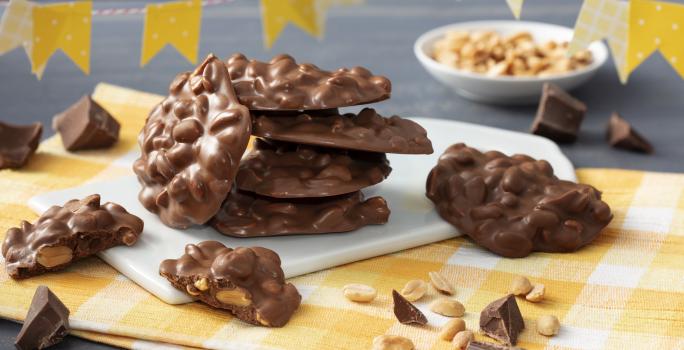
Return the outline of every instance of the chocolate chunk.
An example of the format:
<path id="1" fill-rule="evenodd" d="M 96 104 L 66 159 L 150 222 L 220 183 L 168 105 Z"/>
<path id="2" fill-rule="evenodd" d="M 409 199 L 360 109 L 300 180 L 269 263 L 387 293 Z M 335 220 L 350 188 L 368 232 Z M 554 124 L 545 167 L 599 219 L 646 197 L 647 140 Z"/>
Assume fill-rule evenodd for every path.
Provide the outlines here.
<path id="1" fill-rule="evenodd" d="M 377 102 L 389 98 L 391 91 L 391 82 L 383 76 L 375 76 L 365 68 L 355 67 L 351 69 L 341 68 L 333 72 L 325 71 L 310 63 L 298 64 L 291 56 L 283 54 L 275 56 L 268 63 L 255 60 L 248 60 L 244 55 L 236 53 L 225 61 L 238 97 L 241 103 L 252 110 L 312 110 L 333 108 Z"/>
<path id="2" fill-rule="evenodd" d="M 42 124 L 38 123 L 34 123 L 29 125 L 16 125 L 0 122 L 0 169 L 13 168 L 21 168 L 26 164 L 30 156 L 34 153 L 38 146 L 42 133 Z"/>
<path id="3" fill-rule="evenodd" d="M 427 197 L 434 202 L 441 217 L 472 238 L 475 242 L 497 254 L 507 257 L 525 257 L 533 251 L 556 252 L 573 251 L 591 242 L 612 219 L 611 209 L 601 198 L 601 193 L 592 186 L 561 180 L 556 177 L 550 164 L 544 160 L 536 160 L 526 155 L 507 156 L 497 151 L 482 152 L 462 144 L 456 144 L 449 147 L 429 174 L 427 182 Z"/>
<path id="4" fill-rule="evenodd" d="M 473 342 L 470 342 L 466 350 L 522 350 L 521 348 L 515 347 L 503 346 L 498 344 L 485 342 L 471 341 Z"/>
<path id="5" fill-rule="evenodd" d="M 393 301 L 394 305 L 393 310 L 396 317 L 399 322 L 403 324 L 416 324 L 423 325 L 427 324 L 427 319 L 423 313 L 400 294 L 396 290 L 392 290 Z"/>
<path id="6" fill-rule="evenodd" d="M 631 124 L 624 119 L 617 113 L 614 112 L 611 116 L 608 124 L 606 136 L 611 146 L 644 153 L 653 153 L 653 147 L 646 139 L 633 128 Z"/>
<path id="7" fill-rule="evenodd" d="M 261 247 L 240 247 L 231 249 L 216 241 L 204 241 L 196 245 L 192 244 L 185 245 L 185 254 L 178 259 L 164 260 L 160 265 L 160 274 L 171 282 L 174 287 L 211 306 L 228 310 L 238 318 L 249 323 L 272 327 L 281 327 L 286 324 L 300 304 L 302 298 L 293 284 L 285 283 L 280 258 L 274 251 Z"/>
<path id="8" fill-rule="evenodd" d="M 351 231 L 367 225 L 380 224 L 386 223 L 390 215 L 390 211 L 385 200 L 381 197 L 375 197 L 365 200 L 363 195 L 360 191 L 345 195 L 333 197 L 293 199 L 279 199 L 261 196 L 246 192 L 234 191 L 227 198 L 218 214 L 210 221 L 210 225 L 223 234 L 236 237 L 247 237 L 304 234 L 313 234 L 343 232 Z"/>
<path id="9" fill-rule="evenodd" d="M 42 285 L 37 288 L 22 327 L 16 339 L 15 343 L 16 349 L 23 350 L 43 349 L 61 342 L 70 330 L 68 318 L 70 313 L 68 309 L 52 292 L 47 286 Z"/>
<path id="10" fill-rule="evenodd" d="M 74 261 L 121 244 L 132 245 L 136 242 L 143 229 L 143 221 L 128 212 L 121 206 L 110 202 L 100 205 L 100 196 L 96 194 L 81 200 L 69 200 L 63 207 L 53 206 L 41 215 L 34 225 L 22 220 L 20 227 L 9 228 L 2 246 L 2 253 L 6 260 L 5 265 L 10 278 L 20 279 L 64 268 Z"/>
<path id="11" fill-rule="evenodd" d="M 515 298 L 513 294 L 510 294 L 505 297 L 494 301 L 485 307 L 482 311 L 480 317 L 480 328 L 483 333 L 488 336 L 509 345 L 515 345 L 518 336 L 525 327 L 524 321 L 519 309 Z"/>
<path id="12" fill-rule="evenodd" d="M 374 109 L 365 108 L 358 114 L 349 113 L 342 115 L 325 111 L 324 115 L 310 112 L 285 115 L 281 115 L 270 113 L 253 113 L 253 134 L 259 136 L 271 139 L 313 145 L 385 153 L 418 154 L 429 154 L 433 153 L 432 145 L 427 136 L 427 132 L 418 124 L 410 120 L 395 116 L 386 118 L 378 114 Z"/>
<path id="13" fill-rule="evenodd" d="M 138 139 L 142 152 L 141 156 L 134 164 L 134 170 L 142 187 L 138 198 L 146 209 L 159 215 L 164 224 L 177 228 L 186 228 L 193 224 L 204 224 L 217 212 L 231 189 L 242 156 L 249 140 L 251 129 L 251 122 L 248 109 L 238 103 L 225 66 L 218 58 L 210 54 L 205 61 L 192 72 L 180 73 L 170 85 L 168 97 L 153 109 Z"/>
<path id="14" fill-rule="evenodd" d="M 569 143 L 575 141 L 585 114 L 587 109 L 584 103 L 574 98 L 557 86 L 550 83 L 545 83 L 543 89 L 542 95 L 537 114 L 531 128 L 531 132 L 538 135 L 544 136 L 560 143 Z"/>
<path id="15" fill-rule="evenodd" d="M 257 140 L 252 151 L 241 161 L 235 182 L 239 189 L 256 193 L 266 196 L 280 198 L 325 197 L 355 192 L 361 189 L 381 182 L 389 175 L 391 169 L 385 155 L 381 153 L 349 152 L 344 150 L 319 148 L 289 143 L 277 143 Z"/>
<path id="16" fill-rule="evenodd" d="M 53 129 L 60 133 L 63 145 L 67 150 L 71 151 L 91 149 L 106 148 L 111 146 L 117 141 L 119 136 L 120 124 L 103 108 L 87 94 L 66 110 L 53 118 Z"/>

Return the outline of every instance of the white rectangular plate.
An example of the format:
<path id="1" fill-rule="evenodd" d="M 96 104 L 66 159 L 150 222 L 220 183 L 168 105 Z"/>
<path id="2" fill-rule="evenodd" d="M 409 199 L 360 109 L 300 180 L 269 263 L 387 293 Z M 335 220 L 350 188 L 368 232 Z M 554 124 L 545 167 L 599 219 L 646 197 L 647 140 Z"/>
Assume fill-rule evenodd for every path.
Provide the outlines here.
<path id="1" fill-rule="evenodd" d="M 388 155 L 393 171 L 385 182 L 363 191 L 367 198 L 379 194 L 386 199 L 392 212 L 388 224 L 366 227 L 350 233 L 252 238 L 234 238 L 221 235 L 209 227 L 196 227 L 185 230 L 177 230 L 163 225 L 157 216 L 144 209 L 137 198 L 140 187 L 133 175 L 104 183 L 94 183 L 59 191 L 41 194 L 30 199 L 29 206 L 39 214 L 53 205 L 61 205 L 70 199 L 81 198 L 94 193 L 100 193 L 103 202 L 112 201 L 124 206 L 128 211 L 144 220 L 145 228 L 140 240 L 132 247 L 116 247 L 100 253 L 100 257 L 119 271 L 167 303 L 178 304 L 192 301 L 189 297 L 174 288 L 158 274 L 159 263 L 166 258 L 176 258 L 183 254 L 185 245 L 206 240 L 218 240 L 229 246 L 263 246 L 274 250 L 280 255 L 286 277 L 291 277 L 442 240 L 458 235 L 456 230 L 437 215 L 431 203 L 425 196 L 425 182 L 430 169 L 435 165 L 440 154 L 450 145 L 457 142 L 464 142 L 471 146 L 486 150 L 495 149 L 508 154 L 521 153 L 548 160 L 560 178 L 575 180 L 574 167 L 553 142 L 537 136 L 454 121 L 419 118 L 413 118 L 427 130 L 435 151 L 432 155 Z M 129 165 L 136 156 L 127 155 L 118 161 Z"/>

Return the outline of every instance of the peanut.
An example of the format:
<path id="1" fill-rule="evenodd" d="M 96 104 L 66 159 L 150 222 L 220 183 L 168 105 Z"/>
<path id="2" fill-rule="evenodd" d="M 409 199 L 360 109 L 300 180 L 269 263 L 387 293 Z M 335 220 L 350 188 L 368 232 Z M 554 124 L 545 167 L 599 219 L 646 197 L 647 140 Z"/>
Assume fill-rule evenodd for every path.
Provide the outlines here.
<path id="1" fill-rule="evenodd" d="M 533 288 L 531 282 L 526 277 L 522 276 L 516 276 L 512 281 L 510 289 L 511 293 L 519 296 L 528 294 Z"/>
<path id="2" fill-rule="evenodd" d="M 343 287 L 343 293 L 346 298 L 352 301 L 365 303 L 370 302 L 376 298 L 377 292 L 374 288 L 363 284 L 348 284 Z"/>
<path id="3" fill-rule="evenodd" d="M 73 257 L 73 253 L 72 249 L 66 246 L 54 246 L 52 247 L 44 247 L 39 249 L 37 253 L 36 260 L 39 264 L 45 267 L 49 268 L 53 267 L 67 263 L 71 261 Z"/>
<path id="4" fill-rule="evenodd" d="M 429 272 L 430 281 L 433 287 L 438 291 L 444 294 L 450 295 L 454 295 L 454 289 L 439 272 Z"/>
<path id="5" fill-rule="evenodd" d="M 205 291 L 209 288 L 208 285 L 208 279 L 204 277 L 200 279 L 196 281 L 195 280 L 194 287 L 201 291 Z"/>
<path id="6" fill-rule="evenodd" d="M 455 318 L 450 320 L 443 326 L 438 335 L 440 339 L 447 341 L 452 341 L 455 335 L 460 332 L 466 330 L 466 325 L 464 320 L 460 318 Z"/>
<path id="7" fill-rule="evenodd" d="M 251 298 L 247 294 L 247 293 L 238 288 L 230 290 L 222 290 L 217 292 L 215 296 L 217 300 L 224 304 L 239 306 L 247 306 L 251 304 Z"/>
<path id="8" fill-rule="evenodd" d="M 373 350 L 413 350 L 415 346 L 411 340 L 407 338 L 401 336 L 391 335 L 383 335 L 375 337 L 373 340 L 372 347 Z"/>
<path id="9" fill-rule="evenodd" d="M 532 289 L 526 296 L 526 300 L 530 301 L 531 302 L 539 302 L 543 300 L 545 293 L 545 286 L 542 284 L 534 284 Z"/>
<path id="10" fill-rule="evenodd" d="M 465 313 L 465 307 L 458 301 L 453 299 L 445 298 L 441 298 L 434 301 L 430 306 L 430 310 L 438 314 L 449 317 L 462 317 Z"/>
<path id="11" fill-rule="evenodd" d="M 560 323 L 557 317 L 552 315 L 544 315 L 539 318 L 536 323 L 537 332 L 542 335 L 547 336 L 552 336 L 557 334 L 560 328 Z"/>
<path id="12" fill-rule="evenodd" d="M 468 347 L 469 343 L 473 341 L 474 340 L 474 336 L 473 332 L 468 330 L 463 330 L 465 331 L 458 332 L 454 337 L 452 342 L 453 346 L 454 349 L 459 350 L 464 350 Z"/>
<path id="13" fill-rule="evenodd" d="M 418 279 L 412 280 L 406 283 L 406 284 L 400 293 L 404 298 L 411 302 L 416 301 L 420 299 L 426 294 L 427 290 L 427 284 L 425 281 Z"/>

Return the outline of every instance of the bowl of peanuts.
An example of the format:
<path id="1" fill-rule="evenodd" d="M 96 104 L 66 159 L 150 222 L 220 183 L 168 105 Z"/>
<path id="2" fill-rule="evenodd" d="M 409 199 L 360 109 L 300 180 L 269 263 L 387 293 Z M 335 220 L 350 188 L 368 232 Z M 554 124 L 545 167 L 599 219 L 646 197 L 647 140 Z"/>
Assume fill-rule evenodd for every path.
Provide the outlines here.
<path id="1" fill-rule="evenodd" d="M 607 60 L 608 52 L 606 45 L 599 41 L 593 43 L 585 50 L 580 51 L 571 56 L 566 55 L 569 42 L 572 38 L 573 32 L 571 28 L 550 24 L 525 21 L 477 21 L 452 24 L 434 29 L 420 36 L 415 42 L 414 52 L 420 63 L 435 79 L 452 88 L 460 95 L 471 100 L 487 103 L 510 105 L 530 104 L 537 102 L 541 94 L 543 84 L 549 82 L 557 85 L 566 90 L 570 90 L 588 81 Z"/>

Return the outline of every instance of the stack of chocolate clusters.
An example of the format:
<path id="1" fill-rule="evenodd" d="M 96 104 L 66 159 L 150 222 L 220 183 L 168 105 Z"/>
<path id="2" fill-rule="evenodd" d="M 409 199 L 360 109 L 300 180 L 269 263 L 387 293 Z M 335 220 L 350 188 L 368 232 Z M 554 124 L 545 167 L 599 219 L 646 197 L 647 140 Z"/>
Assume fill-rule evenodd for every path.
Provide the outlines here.
<path id="1" fill-rule="evenodd" d="M 208 223 L 223 234 L 240 237 L 347 232 L 367 225 L 387 223 L 390 211 L 383 197 L 365 198 L 361 190 L 382 182 L 392 171 L 385 153 L 430 154 L 433 150 L 425 130 L 414 122 L 395 116 L 386 119 L 368 107 L 357 114 L 340 114 L 337 108 L 365 104 L 388 99 L 391 91 L 390 80 L 360 67 L 327 72 L 311 64 L 299 64 L 289 55 L 278 55 L 269 62 L 251 61 L 239 53 L 222 62 L 211 56 L 193 72 L 179 75 L 170 87 L 170 96 L 151 112 L 139 140 L 143 153 L 133 167 L 143 187 L 140 198 L 145 207 L 158 214 L 163 222 L 172 227 L 184 228 L 194 224 Z M 258 136 L 250 153 L 240 161 L 250 134 Z"/>

